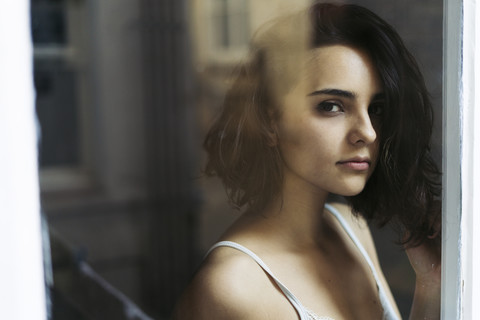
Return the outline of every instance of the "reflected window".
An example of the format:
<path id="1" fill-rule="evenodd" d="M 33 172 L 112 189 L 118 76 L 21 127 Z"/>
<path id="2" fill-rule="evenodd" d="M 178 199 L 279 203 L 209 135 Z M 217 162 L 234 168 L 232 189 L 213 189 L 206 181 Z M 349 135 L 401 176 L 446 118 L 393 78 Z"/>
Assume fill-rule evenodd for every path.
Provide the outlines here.
<path id="1" fill-rule="evenodd" d="M 214 41 L 214 45 L 218 48 L 226 49 L 241 48 L 248 44 L 249 34 L 247 8 L 247 0 L 213 0 L 212 7 L 212 30 Z"/>
<path id="2" fill-rule="evenodd" d="M 32 37 L 35 45 L 65 45 L 67 41 L 66 37 L 66 27 L 65 0 L 31 0 Z"/>
<path id="3" fill-rule="evenodd" d="M 206 21 L 208 25 L 209 53 L 209 59 L 212 61 L 230 61 L 238 59 L 247 50 L 250 37 L 250 27 L 249 6 L 247 0 L 210 0 L 208 3 L 208 13 Z"/>
<path id="4" fill-rule="evenodd" d="M 92 145 L 91 138 L 94 134 L 92 129 L 93 123 L 91 115 L 92 95 L 90 74 L 88 61 L 90 48 L 86 0 L 30 0 L 31 8 L 31 30 L 34 48 L 33 52 L 34 70 L 34 83 L 36 91 L 36 99 L 35 103 L 37 115 L 39 121 L 40 143 L 39 153 L 40 179 L 41 192 L 51 192 L 89 188 L 92 182 L 91 171 Z"/>
<path id="5" fill-rule="evenodd" d="M 40 125 L 41 135 L 39 156 L 40 156 L 40 168 L 65 167 L 71 167 L 80 165 L 80 150 L 78 91 L 78 72 L 75 60 L 75 53 L 79 54 L 72 42 L 69 31 L 68 0 L 31 0 L 31 17 L 32 35 L 34 46 L 34 81 L 36 92 L 36 110 Z"/>

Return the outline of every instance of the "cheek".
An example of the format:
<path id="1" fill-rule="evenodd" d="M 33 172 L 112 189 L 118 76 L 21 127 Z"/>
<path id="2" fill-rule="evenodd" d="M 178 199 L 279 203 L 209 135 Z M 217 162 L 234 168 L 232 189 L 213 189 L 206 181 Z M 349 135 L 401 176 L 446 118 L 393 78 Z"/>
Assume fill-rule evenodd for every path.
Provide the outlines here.
<path id="1" fill-rule="evenodd" d="M 304 126 L 303 122 L 299 119 L 284 119 L 279 122 L 277 126 L 277 130 L 279 141 L 280 146 L 297 145 L 301 143 L 304 138 L 303 126 Z"/>
<path id="2" fill-rule="evenodd" d="M 338 152 L 335 134 L 334 132 L 326 130 L 317 124 L 313 124 L 308 122 L 298 122 L 300 123 L 293 128 L 284 127 L 279 134 L 280 141 L 279 146 L 284 159 L 287 163 L 291 160 L 304 163 L 304 165 L 308 165 L 313 162 L 316 164 L 323 163 L 330 155 Z"/>

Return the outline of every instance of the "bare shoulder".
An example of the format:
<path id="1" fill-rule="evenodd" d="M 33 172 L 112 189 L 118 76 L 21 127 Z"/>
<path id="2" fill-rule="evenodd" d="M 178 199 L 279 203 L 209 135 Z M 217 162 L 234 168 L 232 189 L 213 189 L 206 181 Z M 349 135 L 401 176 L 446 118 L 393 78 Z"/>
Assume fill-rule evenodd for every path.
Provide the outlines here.
<path id="1" fill-rule="evenodd" d="M 211 253 L 195 276 L 192 282 L 186 290 L 175 309 L 174 316 L 175 320 L 202 319 L 252 319 L 257 317 L 262 308 L 261 302 L 258 298 L 261 291 L 262 283 L 268 283 L 269 279 L 258 265 L 251 258 L 232 248 L 217 248 Z"/>

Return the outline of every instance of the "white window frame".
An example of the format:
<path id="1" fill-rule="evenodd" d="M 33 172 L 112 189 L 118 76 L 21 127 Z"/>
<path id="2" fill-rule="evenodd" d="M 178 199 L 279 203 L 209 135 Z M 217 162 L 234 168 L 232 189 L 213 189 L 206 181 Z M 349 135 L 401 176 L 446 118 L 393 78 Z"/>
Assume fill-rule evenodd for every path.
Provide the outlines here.
<path id="1" fill-rule="evenodd" d="M 475 54 L 480 48 L 479 38 L 480 32 L 480 2 L 475 0 L 464 1 L 458 0 L 445 0 L 444 7 L 445 22 L 444 27 L 444 116 L 443 185 L 444 189 L 443 200 L 442 287 L 442 319 L 480 319 L 480 185 L 480 110 L 480 99 L 475 93 L 480 91 L 480 66 Z"/>
<path id="2" fill-rule="evenodd" d="M 29 0 L 4 1 L 0 0 L 0 46 L 1 50 L 0 71 L 0 149 L 2 153 L 0 160 L 0 249 L 2 256 L 0 267 L 0 301 L 1 317 L 5 319 L 21 319 L 46 320 L 45 282 L 43 274 L 40 217 L 40 209 L 36 144 L 36 134 L 34 110 L 34 94 L 32 74 L 32 44 L 30 38 L 30 29 Z"/>

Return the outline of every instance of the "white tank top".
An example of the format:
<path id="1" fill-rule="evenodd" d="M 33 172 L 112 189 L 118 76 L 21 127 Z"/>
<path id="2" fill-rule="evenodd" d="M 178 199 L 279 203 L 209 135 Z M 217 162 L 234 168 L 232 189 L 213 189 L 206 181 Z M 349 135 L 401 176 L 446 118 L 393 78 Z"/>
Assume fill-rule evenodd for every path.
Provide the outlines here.
<path id="1" fill-rule="evenodd" d="M 282 291 L 285 296 L 292 305 L 298 314 L 300 320 L 333 320 L 332 318 L 324 316 L 318 316 L 311 311 L 304 307 L 288 288 L 279 281 L 265 263 L 254 253 L 240 244 L 230 241 L 222 241 L 213 245 L 207 253 L 206 257 L 213 249 L 224 246 L 236 249 L 250 256 L 275 282 Z M 360 252 L 369 266 L 378 288 L 380 301 L 383 308 L 383 319 L 386 320 L 400 320 L 399 319 L 385 292 L 377 272 L 371 260 L 366 251 L 346 221 L 337 210 L 332 206 L 326 203 L 325 208 L 330 211 L 339 222 L 357 247 Z"/>

